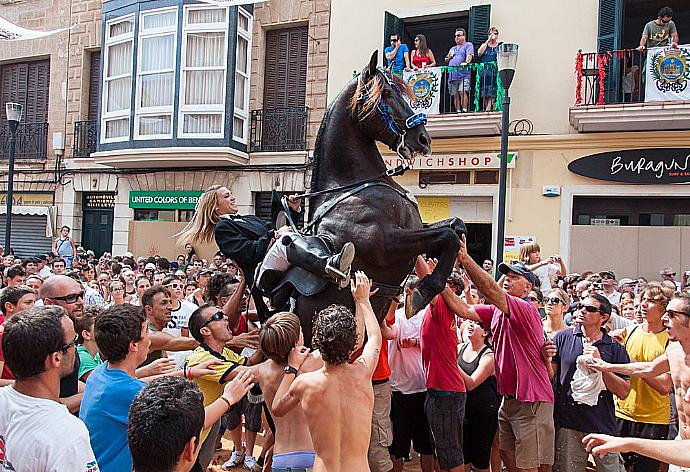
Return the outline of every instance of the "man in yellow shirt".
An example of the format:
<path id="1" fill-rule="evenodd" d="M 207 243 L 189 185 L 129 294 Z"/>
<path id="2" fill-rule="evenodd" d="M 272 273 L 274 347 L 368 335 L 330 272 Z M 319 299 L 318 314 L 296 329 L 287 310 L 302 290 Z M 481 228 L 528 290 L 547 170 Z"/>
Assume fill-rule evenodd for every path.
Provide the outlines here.
<path id="1" fill-rule="evenodd" d="M 205 375 L 194 380 L 200 388 L 204 397 L 204 407 L 221 397 L 225 384 L 241 372 L 247 370 L 247 366 L 258 364 L 262 358 L 262 352 L 258 351 L 248 358 L 238 355 L 225 346 L 233 337 L 226 315 L 213 305 L 208 304 L 200 307 L 192 313 L 189 319 L 189 332 L 200 344 L 187 359 L 186 367 L 192 367 L 208 360 L 216 359 L 222 362 L 211 367 L 215 372 L 211 375 Z M 202 432 L 201 440 L 203 444 L 199 457 L 199 461 L 204 471 L 210 462 L 220 424 L 218 422 Z"/>
<path id="2" fill-rule="evenodd" d="M 616 399 L 616 413 L 619 423 L 619 431 L 621 436 L 651 439 L 667 439 L 670 419 L 670 404 L 669 393 L 671 389 L 671 378 L 669 372 L 652 378 L 631 377 L 631 392 L 625 400 Z M 625 329 L 623 343 L 630 357 L 633 362 L 650 362 L 664 354 L 669 341 L 668 335 L 662 320 L 666 307 L 673 295 L 671 290 L 655 285 L 649 285 L 642 291 L 641 310 L 644 321 L 641 325 L 631 326 Z M 631 472 L 658 472 L 659 461 L 634 453 L 623 453 L 626 468 L 632 467 Z"/>

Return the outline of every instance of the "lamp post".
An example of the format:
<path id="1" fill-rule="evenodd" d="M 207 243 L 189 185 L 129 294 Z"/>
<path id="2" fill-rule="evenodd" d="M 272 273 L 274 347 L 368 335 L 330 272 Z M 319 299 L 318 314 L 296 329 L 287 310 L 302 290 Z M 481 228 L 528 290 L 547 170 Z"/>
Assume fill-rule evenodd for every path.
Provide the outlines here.
<path id="1" fill-rule="evenodd" d="M 15 153 L 16 138 L 16 134 L 23 112 L 23 106 L 18 103 L 6 103 L 6 115 L 10 130 L 9 153 L 9 160 L 8 181 L 6 202 L 7 210 L 6 217 L 5 240 L 5 254 L 9 253 L 11 246 L 11 227 L 12 215 L 13 193 L 13 185 Z"/>
<path id="2" fill-rule="evenodd" d="M 496 265 L 503 263 L 504 252 L 506 209 L 508 144 L 509 110 L 510 106 L 509 88 L 514 77 L 518 54 L 518 44 L 504 43 L 498 46 L 498 55 L 497 59 L 500 79 L 504 91 L 502 107 L 501 152 L 499 182 L 498 218 L 497 239 L 497 250 Z"/>

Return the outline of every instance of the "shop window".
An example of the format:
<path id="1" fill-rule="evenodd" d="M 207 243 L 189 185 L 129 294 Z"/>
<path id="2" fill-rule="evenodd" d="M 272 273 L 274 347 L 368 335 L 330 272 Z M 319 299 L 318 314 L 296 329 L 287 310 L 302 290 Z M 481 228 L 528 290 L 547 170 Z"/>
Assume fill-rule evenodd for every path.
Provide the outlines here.
<path id="1" fill-rule="evenodd" d="M 647 214 L 642 214 L 642 212 L 639 216 L 639 226 L 664 226 L 665 215 L 657 213 Z"/>
<path id="2" fill-rule="evenodd" d="M 470 184 L 470 171 L 441 172 L 436 171 L 432 172 L 419 172 L 419 186 L 425 186 L 431 184 Z"/>
<path id="3" fill-rule="evenodd" d="M 475 171 L 475 175 L 474 182 L 476 184 L 499 184 L 499 172 L 494 170 L 487 170 L 485 171 Z"/>
<path id="4" fill-rule="evenodd" d="M 174 210 L 167 210 L 145 209 L 134 209 L 134 221 L 154 221 L 173 222 L 175 221 L 176 211 Z"/>
<path id="5" fill-rule="evenodd" d="M 690 215 L 686 214 L 677 214 L 679 215 L 674 215 L 674 226 L 690 226 Z"/>
<path id="6" fill-rule="evenodd" d="M 178 210 L 178 217 L 177 221 L 180 222 L 189 222 L 194 214 L 196 210 Z"/>

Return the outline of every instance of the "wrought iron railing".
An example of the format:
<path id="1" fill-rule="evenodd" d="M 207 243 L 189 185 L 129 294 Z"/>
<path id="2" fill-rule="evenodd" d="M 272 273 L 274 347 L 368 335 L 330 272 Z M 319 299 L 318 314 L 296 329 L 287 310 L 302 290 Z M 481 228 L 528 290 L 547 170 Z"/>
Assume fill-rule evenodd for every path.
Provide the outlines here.
<path id="1" fill-rule="evenodd" d="M 301 151 L 306 149 L 308 112 L 308 107 L 293 107 L 291 108 L 283 108 L 252 110 L 251 117 L 250 151 L 259 152 Z"/>
<path id="2" fill-rule="evenodd" d="M 97 143 L 97 120 L 89 120 L 87 121 L 78 121 L 74 123 L 74 137 L 73 152 L 72 156 L 75 158 L 86 158 L 96 151 Z"/>
<path id="3" fill-rule="evenodd" d="M 15 159 L 43 159 L 47 158 L 47 147 L 48 123 L 20 123 L 16 133 Z M 4 122 L 0 127 L 0 150 L 2 153 L 2 159 L 9 159 L 9 144 L 11 133 L 8 122 Z"/>
<path id="4" fill-rule="evenodd" d="M 623 103 L 634 103 L 644 101 L 644 76 L 646 53 L 635 49 L 622 49 L 600 52 L 586 52 L 578 51 L 576 58 L 576 79 L 575 106 L 618 104 Z"/>

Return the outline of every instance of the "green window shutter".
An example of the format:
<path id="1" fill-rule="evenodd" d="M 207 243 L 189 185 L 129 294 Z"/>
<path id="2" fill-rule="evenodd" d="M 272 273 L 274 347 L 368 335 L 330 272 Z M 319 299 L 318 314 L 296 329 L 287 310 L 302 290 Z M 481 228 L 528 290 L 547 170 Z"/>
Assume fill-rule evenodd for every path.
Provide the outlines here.
<path id="1" fill-rule="evenodd" d="M 390 46 L 390 36 L 395 33 L 399 33 L 401 35 L 401 39 L 404 43 L 404 32 L 405 26 L 403 20 L 400 18 L 387 11 L 386 10 L 384 20 L 384 45 L 381 51 L 382 64 L 386 67 L 387 63 L 384 52 L 386 48 Z"/>
<path id="2" fill-rule="evenodd" d="M 481 44 L 487 39 L 487 32 L 491 25 L 490 23 L 491 13 L 491 4 L 485 5 L 478 5 L 470 8 L 469 19 L 469 25 L 467 35 L 468 40 L 472 43 L 475 49 L 475 58 L 476 56 L 476 52 Z"/>
<path id="3" fill-rule="evenodd" d="M 621 44 L 622 18 L 623 14 L 622 0 L 599 0 L 599 15 L 598 26 L 597 49 L 599 53 L 619 49 Z M 614 103 L 618 101 L 621 83 L 620 76 L 621 72 L 620 67 L 620 61 L 616 60 L 614 55 L 605 67 L 606 71 L 606 76 L 604 80 L 605 95 L 604 96 L 605 103 Z"/>

